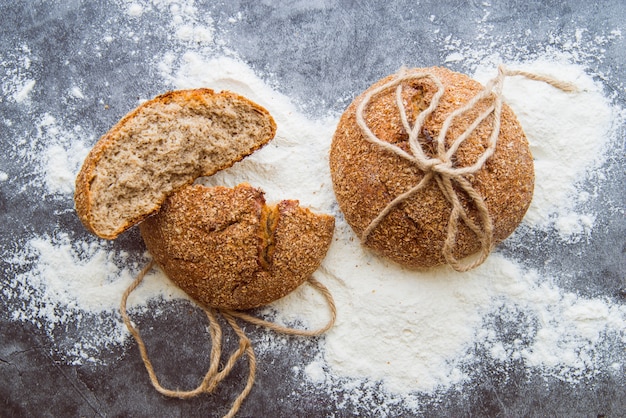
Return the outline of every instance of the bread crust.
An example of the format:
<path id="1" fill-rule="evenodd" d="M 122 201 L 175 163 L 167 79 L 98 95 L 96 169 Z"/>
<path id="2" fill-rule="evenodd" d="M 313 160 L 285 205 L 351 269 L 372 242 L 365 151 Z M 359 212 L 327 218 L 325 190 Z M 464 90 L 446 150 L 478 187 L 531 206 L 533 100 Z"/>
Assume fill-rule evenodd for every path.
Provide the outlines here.
<path id="1" fill-rule="evenodd" d="M 360 236 L 376 216 L 395 198 L 417 184 L 425 174 L 410 162 L 367 141 L 356 121 L 356 109 L 368 92 L 390 81 L 395 76 L 390 76 L 377 82 L 353 101 L 341 117 L 332 141 L 330 153 L 330 166 L 334 190 L 340 207 L 352 228 Z M 533 159 L 524 132 L 512 110 L 505 104 L 502 111 L 502 125 L 495 153 L 477 173 L 465 177 L 484 199 L 494 225 L 494 244 L 504 240 L 520 223 L 530 204 L 534 186 L 534 174 Z M 415 268 L 430 267 L 446 263 L 442 253 L 451 206 L 439 189 L 435 181 L 431 181 L 427 186 L 393 210 L 375 229 L 364 244 L 376 252 L 405 266 Z M 436 138 L 447 116 L 467 102 L 483 88 L 479 83 L 462 74 L 439 67 L 408 69 L 409 73 L 428 72 L 438 77 L 446 88 L 436 111 L 425 121 L 422 147 L 433 157 L 434 151 L 428 138 Z M 370 128 L 378 138 L 398 146 L 408 152 L 408 135 L 404 130 L 395 101 L 395 88 L 372 99 L 363 116 Z M 437 87 L 427 79 L 403 83 L 403 98 L 410 122 L 429 105 Z M 457 167 L 470 166 L 487 146 L 493 119 L 491 114 L 456 152 L 454 162 Z M 480 249 L 480 243 L 468 227 L 460 224 L 453 255 L 458 259 L 474 254 Z M 482 100 L 474 110 L 456 119 L 448 133 L 446 140 L 448 146 L 493 100 Z M 473 220 L 478 223 L 477 211 L 459 190 L 461 201 Z"/>
<path id="2" fill-rule="evenodd" d="M 183 188 L 168 197 L 161 210 L 140 224 L 139 229 L 149 251 L 168 277 L 198 302 L 215 308 L 241 310 L 249 309 L 265 305 L 286 295 L 303 283 L 319 266 L 327 251 L 333 237 L 334 219 L 331 215 L 315 214 L 299 206 L 297 201 L 291 200 L 282 201 L 274 207 L 267 207 L 262 191 L 245 184 L 230 188 L 220 186 L 211 187 L 195 184 Z"/>
<path id="3" fill-rule="evenodd" d="M 86 158 L 75 182 L 75 209 L 85 227 L 101 238 L 112 239 L 158 210 L 167 194 L 163 194 L 140 213 L 126 219 L 119 225 L 111 229 L 97 226 L 98 216 L 94 213 L 97 205 L 94 201 L 94 193 L 92 189 L 98 166 L 120 142 L 132 140 L 125 130 L 132 123 L 150 112 L 163 112 L 175 117 L 166 106 L 173 105 L 174 111 L 182 109 L 193 112 L 199 109 L 217 107 L 219 103 L 234 103 L 246 112 L 258 114 L 265 125 L 264 131 L 248 145 L 237 149 L 241 145 L 232 143 L 237 153 L 216 165 L 206 165 L 198 164 L 190 170 L 180 187 L 190 184 L 198 177 L 211 175 L 234 164 L 263 146 L 273 138 L 276 132 L 276 123 L 266 109 L 244 97 L 228 91 L 216 92 L 207 88 L 170 91 L 142 104 L 125 116 L 98 140 Z M 155 175 L 167 173 L 167 163 L 162 172 Z M 125 213 L 118 213 L 119 217 L 124 218 Z"/>

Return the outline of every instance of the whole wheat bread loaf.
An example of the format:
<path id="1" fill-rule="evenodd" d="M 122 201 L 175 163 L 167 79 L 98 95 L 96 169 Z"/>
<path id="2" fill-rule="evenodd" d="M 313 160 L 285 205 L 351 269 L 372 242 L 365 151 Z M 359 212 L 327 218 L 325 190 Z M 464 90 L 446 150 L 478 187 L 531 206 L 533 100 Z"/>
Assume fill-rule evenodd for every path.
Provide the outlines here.
<path id="1" fill-rule="evenodd" d="M 76 179 L 75 204 L 78 215 L 85 226 L 99 237 L 113 240 L 121 233 L 157 211 L 170 193 L 193 182 L 197 177 L 210 175 L 235 163 L 264 145 L 274 137 L 276 130 L 275 122 L 267 110 L 245 98 L 230 92 L 217 93 L 209 89 L 193 89 L 168 92 L 144 103 L 128 114 L 97 142 L 87 157 Z"/>
<path id="2" fill-rule="evenodd" d="M 357 109 L 368 93 L 392 80 L 393 74 L 375 83 L 353 101 L 340 118 L 330 149 L 330 167 L 335 194 L 347 221 L 359 236 L 392 200 L 406 192 L 419 183 L 426 175 L 415 164 L 368 141 L 357 121 Z M 465 178 L 484 200 L 493 223 L 493 243 L 499 243 L 512 233 L 521 221 L 531 202 L 534 185 L 534 172 L 533 159 L 525 134 L 513 111 L 504 103 L 498 140 L 495 152 L 478 172 Z M 447 236 L 451 205 L 441 192 L 435 180 L 392 210 L 372 233 L 364 244 L 376 252 L 407 267 L 420 268 L 436 266 L 446 262 L 442 250 Z M 429 155 L 435 155 L 434 139 L 438 136 L 447 117 L 468 102 L 483 89 L 482 85 L 463 74 L 439 67 L 408 69 L 407 74 L 429 73 L 439 78 L 445 90 L 436 110 L 425 120 L 421 135 L 422 146 Z M 408 134 L 403 126 L 395 89 L 389 89 L 372 98 L 363 118 L 378 138 L 409 153 Z M 437 88 L 430 79 L 421 78 L 410 82 L 403 82 L 402 101 L 406 104 L 408 120 L 412 121 L 429 106 Z M 465 167 L 474 163 L 487 146 L 492 130 L 493 114 L 483 121 L 454 154 L 454 167 Z M 482 100 L 471 110 L 457 117 L 448 131 L 446 142 L 448 148 L 494 101 Z M 459 223 L 454 252 L 454 256 L 459 259 L 475 254 L 481 247 L 475 233 L 463 223 Z M 463 193 L 459 193 L 459 198 L 474 223 L 478 220 L 477 210 Z"/>

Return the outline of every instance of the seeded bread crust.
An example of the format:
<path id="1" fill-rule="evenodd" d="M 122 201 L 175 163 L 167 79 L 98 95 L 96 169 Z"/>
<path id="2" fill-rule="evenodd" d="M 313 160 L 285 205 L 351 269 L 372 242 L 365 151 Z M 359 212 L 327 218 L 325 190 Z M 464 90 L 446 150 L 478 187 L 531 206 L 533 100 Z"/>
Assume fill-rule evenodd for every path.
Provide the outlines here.
<path id="1" fill-rule="evenodd" d="M 341 117 L 332 141 L 330 153 L 330 166 L 335 194 L 347 221 L 360 237 L 372 220 L 396 197 L 418 184 L 425 174 L 406 160 L 367 141 L 356 121 L 356 110 L 367 92 L 390 81 L 394 76 L 390 76 L 376 83 L 352 102 Z M 495 153 L 478 173 L 466 177 L 483 198 L 487 206 L 494 225 L 494 244 L 504 240 L 519 225 L 531 202 L 534 185 L 533 159 L 524 132 L 512 110 L 504 104 L 502 112 L 502 125 Z M 451 208 L 435 182 L 431 181 L 428 186 L 393 210 L 370 235 L 365 245 L 380 254 L 408 267 L 417 268 L 430 267 L 446 263 L 442 254 Z M 410 73 L 429 72 L 439 77 L 446 89 L 438 107 L 425 122 L 422 134 L 425 139 L 423 147 L 430 156 L 434 156 L 434 148 L 428 142 L 437 137 L 447 116 L 467 102 L 481 90 L 484 86 L 464 75 L 440 67 L 410 69 Z M 399 146 L 409 153 L 408 135 L 404 130 L 395 101 L 395 88 L 372 99 L 364 114 L 365 120 L 376 136 L 382 140 Z M 418 114 L 428 107 L 436 89 L 431 80 L 424 79 L 404 83 L 403 98 L 409 119 L 412 123 Z M 456 152 L 454 163 L 458 167 L 471 165 L 487 146 L 493 119 L 491 114 Z M 483 100 L 471 111 L 457 118 L 448 132 L 446 140 L 449 146 L 493 100 Z M 468 227 L 462 224 L 459 228 L 454 255 L 459 259 L 479 251 L 480 244 Z M 477 221 L 477 213 L 462 193 L 458 193 L 472 220 Z"/>
<path id="2" fill-rule="evenodd" d="M 234 188 L 204 186 L 195 184 L 183 188 L 169 196 L 159 212 L 139 224 L 139 229 L 149 251 L 168 277 L 194 299 L 208 306 L 224 309 L 245 310 L 265 305 L 286 295 L 303 283 L 319 266 L 331 243 L 334 227 L 333 216 L 316 214 L 299 206 L 297 201 L 291 200 L 282 201 L 273 207 L 267 206 L 262 191 L 244 183 Z"/>
<path id="3" fill-rule="evenodd" d="M 123 118 L 97 142 L 87 157 L 76 179 L 75 205 L 78 216 L 88 229 L 102 238 L 112 239 L 158 210 L 167 196 L 174 191 L 193 182 L 198 177 L 211 175 L 218 171 L 229 167 L 269 142 L 275 136 L 276 124 L 267 110 L 243 97 L 227 91 L 217 93 L 210 89 L 195 89 L 168 92 L 142 104 Z"/>

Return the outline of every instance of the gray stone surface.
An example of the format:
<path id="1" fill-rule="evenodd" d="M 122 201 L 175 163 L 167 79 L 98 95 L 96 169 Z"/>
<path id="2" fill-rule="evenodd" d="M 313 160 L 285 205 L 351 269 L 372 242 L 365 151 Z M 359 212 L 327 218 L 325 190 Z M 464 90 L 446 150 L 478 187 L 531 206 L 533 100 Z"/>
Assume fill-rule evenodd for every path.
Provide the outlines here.
<path id="1" fill-rule="evenodd" d="M 566 49 L 580 27 L 588 44 L 618 28 L 626 37 L 626 3 L 622 0 L 591 2 L 581 0 L 439 1 L 289 1 L 287 6 L 269 1 L 200 1 L 195 2 L 200 19 L 212 18 L 218 39 L 312 116 L 342 111 L 355 95 L 375 81 L 402 66 L 441 65 L 450 51 L 445 48 L 453 39 L 466 46 L 501 53 L 505 57 L 532 56 L 550 48 Z M 154 66 L 154 58 L 171 49 L 169 22 L 155 7 L 138 19 L 127 16 L 125 2 L 49 1 L 16 2 L 3 0 L 0 4 L 0 72 L 16 71 L 20 48 L 27 45 L 35 59 L 28 70 L 37 80 L 28 109 L 7 99 L 0 100 L 0 117 L 14 122 L 0 127 L 0 169 L 16 180 L 0 183 L 0 278 L 5 284 L 24 267 L 9 263 L 9 254 L 33 236 L 62 230 L 79 239 L 87 235 L 72 211 L 72 199 L 42 199 L 40 191 L 24 192 L 34 168 L 13 158 L 16 138 L 35 134 L 33 120 L 46 112 L 62 119 L 66 126 L 80 125 L 95 140 L 142 98 L 149 98 L 168 88 Z M 214 395 L 184 401 L 162 397 L 150 386 L 135 344 L 110 349 L 105 364 L 68 365 L 64 360 L 63 347 L 32 324 L 11 320 L 11 304 L 0 291 L 0 417 L 50 416 L 134 416 L 221 416 L 242 386 L 247 370 L 240 365 Z M 472 383 L 436 397 L 423 396 L 423 416 L 560 416 L 611 417 L 626 416 L 626 381 L 600 369 L 595 379 L 572 385 L 555 378 L 544 378 L 512 363 L 506 371 L 485 360 L 472 373 Z M 569 272 L 561 286 L 582 295 L 601 296 L 625 303 L 625 216 L 600 209 L 592 239 L 564 247 L 549 234 L 521 231 L 514 244 L 504 244 L 499 250 L 521 259 L 530 260 L 542 269 Z M 293 338 L 280 350 L 260 354 L 257 381 L 239 416 L 261 417 L 378 416 L 377 402 L 388 402 L 387 398 L 352 401 L 348 392 L 332 394 L 293 374 L 292 369 L 312 361 L 314 341 Z M 135 319 L 143 328 L 153 331 L 146 337 L 166 386 L 192 386 L 206 367 L 206 345 L 202 315 L 183 302 L 171 305 L 157 324 L 148 314 Z M 578 61 L 604 77 L 602 81 L 617 103 L 625 104 L 626 40 L 620 36 L 579 56 Z M 624 207 L 624 141 L 620 141 L 605 168 L 611 178 L 590 188 L 599 188 L 598 208 L 610 201 L 613 207 Z M 135 229 L 111 245 L 139 254 L 145 249 Z M 78 84 L 90 99 L 68 105 L 61 93 Z M 401 403 L 385 409 L 387 416 L 411 416 Z M 449 62 L 453 70 L 470 71 L 472 62 Z M 517 324 L 502 324 L 500 330 L 514 338 Z M 261 339 L 263 331 L 246 327 L 253 339 Z M 116 37 L 105 49 L 104 36 Z M 228 22 L 240 11 L 242 20 Z"/>

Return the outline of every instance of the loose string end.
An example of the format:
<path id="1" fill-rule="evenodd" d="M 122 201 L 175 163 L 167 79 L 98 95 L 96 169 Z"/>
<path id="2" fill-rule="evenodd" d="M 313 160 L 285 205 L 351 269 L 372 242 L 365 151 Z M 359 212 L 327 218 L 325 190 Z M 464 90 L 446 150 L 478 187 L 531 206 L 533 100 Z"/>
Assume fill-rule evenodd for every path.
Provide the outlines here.
<path id="1" fill-rule="evenodd" d="M 500 65 L 498 69 L 503 74 L 506 76 L 521 76 L 526 78 L 530 80 L 539 81 L 550 85 L 555 88 L 567 93 L 578 93 L 582 91 L 575 84 L 565 81 L 559 80 L 550 76 L 543 74 L 538 74 L 522 70 L 514 70 L 506 68 L 504 65 Z"/>
<path id="2" fill-rule="evenodd" d="M 245 386 L 234 401 L 225 417 L 234 417 L 254 385 L 256 373 L 256 358 L 251 341 L 236 321 L 236 317 L 258 325 L 264 326 L 271 330 L 291 335 L 310 336 L 317 336 L 331 328 L 336 320 L 336 307 L 330 291 L 322 284 L 314 278 L 309 278 L 309 284 L 325 297 L 332 316 L 326 325 L 316 330 L 303 330 L 287 328 L 273 323 L 256 318 L 241 312 L 219 309 L 215 312 L 214 308 L 201 306 L 209 321 L 209 333 L 212 344 L 209 368 L 202 381 L 196 388 L 187 391 L 166 389 L 159 382 L 152 364 L 150 360 L 146 346 L 137 328 L 132 323 L 127 311 L 127 301 L 129 296 L 141 283 L 149 271 L 156 265 L 152 259 L 139 273 L 123 294 L 120 305 L 120 312 L 124 323 L 137 343 L 139 348 L 141 357 L 153 386 L 158 392 L 166 396 L 184 399 L 192 398 L 202 393 L 212 393 L 220 382 L 228 376 L 238 360 L 245 355 L 248 359 L 248 376 Z M 239 347 L 230 356 L 221 370 L 219 368 L 222 352 L 222 332 L 216 314 L 221 314 L 239 339 Z"/>

